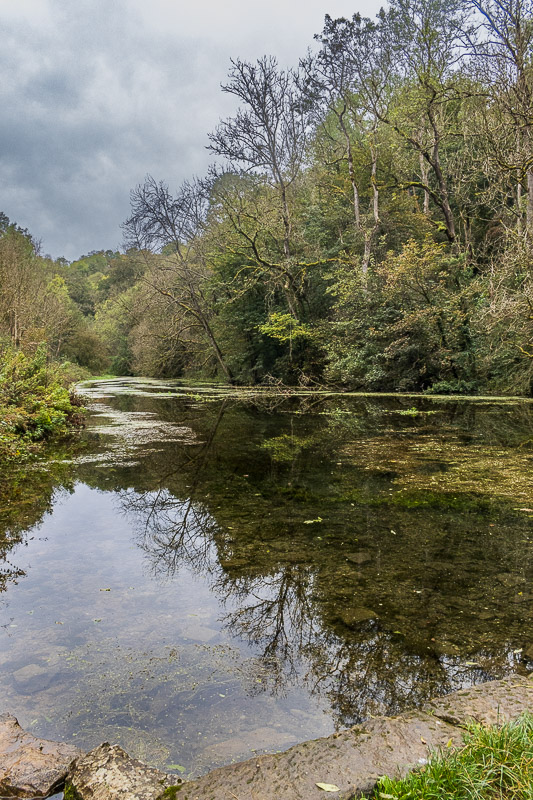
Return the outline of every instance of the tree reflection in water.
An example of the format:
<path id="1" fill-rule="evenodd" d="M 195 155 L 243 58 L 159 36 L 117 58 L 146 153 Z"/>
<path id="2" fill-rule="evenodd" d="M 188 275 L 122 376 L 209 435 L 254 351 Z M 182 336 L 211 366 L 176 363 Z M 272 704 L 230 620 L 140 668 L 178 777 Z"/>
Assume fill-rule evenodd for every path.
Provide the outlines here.
<path id="1" fill-rule="evenodd" d="M 402 633 L 392 630 L 388 621 L 356 608 L 350 620 L 350 608 L 337 616 L 331 612 L 331 601 L 321 575 L 320 563 L 298 563 L 273 566 L 269 574 L 257 574 L 258 565 L 239 552 L 239 543 L 230 531 L 223 530 L 205 506 L 191 498 L 181 501 L 164 488 L 156 492 L 139 493 L 128 491 L 121 493 L 121 507 L 134 524 L 137 544 L 145 552 L 155 575 L 171 578 L 185 565 L 210 578 L 211 587 L 228 610 L 221 622 L 227 632 L 246 641 L 260 656 L 266 678 L 249 690 L 253 693 L 268 691 L 278 695 L 296 683 L 326 697 L 339 726 L 349 725 L 378 713 L 397 713 L 409 706 L 417 706 L 435 694 L 444 694 L 458 687 L 487 680 L 493 675 L 475 664 L 466 665 L 460 655 L 432 652 L 418 652 Z"/>

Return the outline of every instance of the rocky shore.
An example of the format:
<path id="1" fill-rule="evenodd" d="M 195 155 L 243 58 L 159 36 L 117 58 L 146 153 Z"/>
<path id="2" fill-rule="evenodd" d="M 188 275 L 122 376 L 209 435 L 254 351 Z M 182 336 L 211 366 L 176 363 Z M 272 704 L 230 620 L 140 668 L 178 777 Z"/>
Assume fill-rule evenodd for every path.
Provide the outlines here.
<path id="1" fill-rule="evenodd" d="M 45 798 L 54 796 L 64 789 L 66 800 L 157 800 L 161 798 L 187 800 L 276 800 L 322 800 L 327 796 L 341 800 L 348 800 L 356 794 L 370 792 L 380 776 L 398 777 L 426 762 L 432 751 L 461 745 L 463 728 L 472 721 L 486 725 L 499 724 L 516 719 L 524 711 L 533 711 L 533 678 L 514 675 L 503 680 L 490 682 L 431 701 L 418 711 L 406 712 L 395 717 L 377 717 L 367 722 L 324 738 L 301 743 L 282 753 L 261 756 L 217 769 L 195 780 L 186 781 L 148 766 L 131 757 L 118 746 L 104 743 L 85 755 L 71 745 L 39 739 L 24 731 L 11 714 L 0 715 L 0 798 Z"/>

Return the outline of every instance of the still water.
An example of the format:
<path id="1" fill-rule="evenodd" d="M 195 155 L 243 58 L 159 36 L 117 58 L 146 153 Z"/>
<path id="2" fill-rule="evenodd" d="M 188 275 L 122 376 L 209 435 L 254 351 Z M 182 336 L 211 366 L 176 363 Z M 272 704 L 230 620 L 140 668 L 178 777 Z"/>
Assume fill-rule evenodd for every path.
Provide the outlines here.
<path id="1" fill-rule="evenodd" d="M 381 713 L 392 714 L 421 704 L 429 697 L 533 667 L 533 402 L 520 400 L 236 392 L 207 385 L 119 378 L 84 385 L 91 416 L 81 441 L 53 454 L 44 467 L 28 469 L 7 479 L 0 517 L 0 711 L 10 711 L 35 735 L 71 741 L 86 749 L 108 739 L 151 764 L 189 776 L 261 752 L 279 750 Z"/>

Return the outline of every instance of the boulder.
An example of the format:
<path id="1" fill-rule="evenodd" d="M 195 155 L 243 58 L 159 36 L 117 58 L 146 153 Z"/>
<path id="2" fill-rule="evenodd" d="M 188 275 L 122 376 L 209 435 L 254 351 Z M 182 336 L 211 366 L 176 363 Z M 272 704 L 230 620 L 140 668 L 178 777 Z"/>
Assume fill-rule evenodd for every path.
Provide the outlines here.
<path id="1" fill-rule="evenodd" d="M 165 788 L 176 781 L 175 776 L 164 773 L 159 770 L 145 765 L 136 759 L 131 758 L 121 747 L 105 742 L 88 753 L 78 758 L 71 766 L 67 780 L 66 797 L 74 797 L 78 800 L 153 800 L 162 794 Z"/>
<path id="2" fill-rule="evenodd" d="M 40 739 L 25 731 L 20 727 L 16 718 L 10 714 L 0 714 L 0 796 L 19 798 L 30 798 L 47 797 L 63 784 L 70 764 L 80 753 L 79 749 L 68 744 Z"/>

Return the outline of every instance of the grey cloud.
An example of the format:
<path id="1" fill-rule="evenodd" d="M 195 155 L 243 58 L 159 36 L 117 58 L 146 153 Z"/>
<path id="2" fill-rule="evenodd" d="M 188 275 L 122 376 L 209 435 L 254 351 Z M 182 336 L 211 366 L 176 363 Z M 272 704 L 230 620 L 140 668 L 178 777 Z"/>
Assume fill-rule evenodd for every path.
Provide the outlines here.
<path id="1" fill-rule="evenodd" d="M 255 17 L 245 0 L 231 0 L 227 5 L 199 0 L 196 5 L 157 0 L 150 6 L 142 0 L 29 0 L 26 16 L 17 0 L 1 0 L 0 23 L 4 32 L 0 60 L 0 69 L 4 79 L 0 85 L 0 209 L 43 241 L 43 251 L 73 259 L 88 250 L 119 247 L 121 240 L 120 223 L 129 215 L 129 191 L 149 173 L 175 186 L 187 177 L 205 172 L 211 156 L 205 149 L 208 132 L 233 109 L 232 100 L 218 89 L 226 75 L 230 56 L 254 58 L 270 51 L 294 64 L 310 43 L 314 30 L 303 35 L 291 20 L 303 12 L 303 3 L 296 3 L 289 13 L 280 0 L 260 8 Z M 325 13 L 353 13 L 330 7 L 317 14 L 317 30 Z M 336 8 L 346 1 L 334 0 Z"/>

